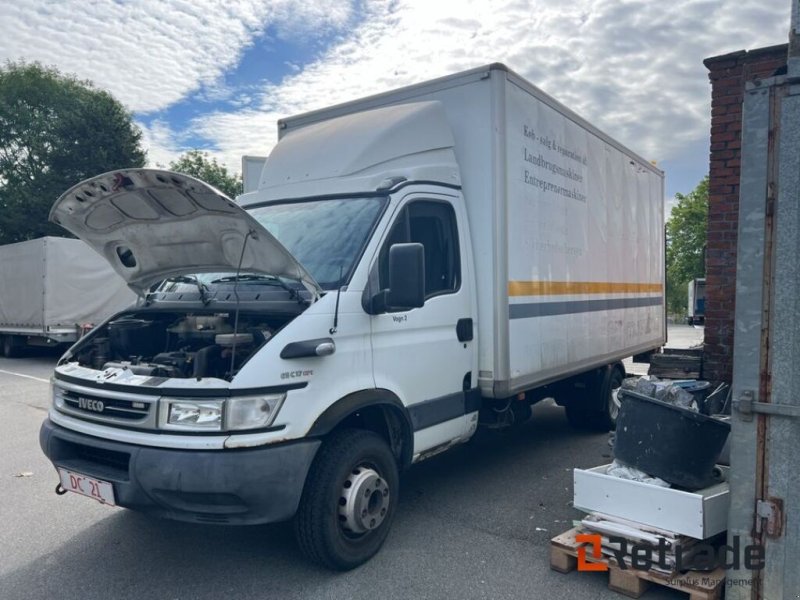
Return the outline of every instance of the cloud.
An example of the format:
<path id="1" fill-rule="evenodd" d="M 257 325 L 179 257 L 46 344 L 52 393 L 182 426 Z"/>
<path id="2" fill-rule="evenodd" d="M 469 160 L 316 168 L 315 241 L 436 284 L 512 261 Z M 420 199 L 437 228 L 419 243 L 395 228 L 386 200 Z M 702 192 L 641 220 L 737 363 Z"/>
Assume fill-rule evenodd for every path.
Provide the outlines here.
<path id="1" fill-rule="evenodd" d="M 226 163 L 237 169 L 241 154 L 265 154 L 275 142 L 275 121 L 280 117 L 315 109 L 499 60 L 645 157 L 661 161 L 678 157 L 686 147 L 708 136 L 710 90 L 702 58 L 735 50 L 781 43 L 787 37 L 789 5 L 769 6 L 760 0 L 677 0 L 669 3 L 638 0 L 581 0 L 557 4 L 543 0 L 432 2 L 428 0 L 375 0 L 364 3 L 359 26 L 302 70 L 264 88 L 260 100 L 245 110 L 213 113 L 198 117 L 192 127 L 216 146 Z"/>
<path id="2" fill-rule="evenodd" d="M 298 35 L 302 33 L 339 30 L 351 16 L 350 2 L 333 0 L 310 2 L 302 0 L 134 0 L 127 1 L 101 0 L 90 2 L 83 0 L 0 2 L 0 60 L 35 60 L 92 81 L 111 92 L 134 112 L 145 113 L 165 108 L 204 86 L 208 86 L 211 94 L 219 93 L 219 78 L 237 62 L 243 51 L 271 24 L 280 35 Z"/>
<path id="3" fill-rule="evenodd" d="M 188 97 L 199 100 L 194 109 L 209 110 L 201 101 L 225 100 L 226 109 L 201 113 L 181 131 L 160 120 L 143 127 L 152 162 L 166 163 L 199 138 L 231 168 L 239 171 L 241 154 L 265 155 L 276 141 L 276 119 L 498 61 L 502 62 L 616 138 L 651 160 L 685 162 L 685 152 L 699 152 L 698 163 L 708 158 L 700 150 L 708 136 L 710 91 L 703 57 L 784 42 L 788 29 L 789 3 L 758 0 L 576 0 L 558 3 L 547 0 L 226 0 L 63 0 L 59 1 L 0 2 L 0 58 L 38 60 L 95 81 L 140 114 L 157 111 Z M 226 75 L 234 69 L 245 50 L 264 37 L 290 40 L 316 52 L 306 64 L 278 55 L 274 56 L 286 78 L 259 86 L 236 87 Z"/>
<path id="4" fill-rule="evenodd" d="M 184 151 L 188 149 L 182 142 L 183 135 L 175 131 L 164 120 L 156 120 L 148 124 L 138 122 L 137 124 L 142 132 L 142 145 L 147 151 L 147 160 L 149 165 L 153 166 L 166 167 Z"/>

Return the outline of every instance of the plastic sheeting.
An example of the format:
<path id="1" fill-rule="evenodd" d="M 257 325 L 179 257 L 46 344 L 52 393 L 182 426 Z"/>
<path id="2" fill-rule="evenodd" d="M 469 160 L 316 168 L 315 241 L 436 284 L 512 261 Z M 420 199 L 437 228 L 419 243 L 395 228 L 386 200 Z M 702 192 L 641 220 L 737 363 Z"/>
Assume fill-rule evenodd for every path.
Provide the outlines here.
<path id="1" fill-rule="evenodd" d="M 97 324 L 107 317 L 133 303 L 136 297 L 106 261 L 80 240 L 47 237 L 0 247 L 0 329 L 35 328 L 45 331 L 49 328 L 69 328 L 88 323 Z"/>
<path id="2" fill-rule="evenodd" d="M 651 375 L 647 376 L 625 378 L 622 383 L 622 389 L 634 391 L 678 407 L 695 411 L 699 411 L 694 395 L 685 389 L 689 385 L 697 384 L 696 380 L 663 380 Z"/>
<path id="3" fill-rule="evenodd" d="M 661 487 L 671 487 L 670 484 L 657 477 L 652 476 L 637 469 L 629 466 L 615 459 L 608 468 L 607 474 L 611 476 L 623 479 L 635 481 Z"/>

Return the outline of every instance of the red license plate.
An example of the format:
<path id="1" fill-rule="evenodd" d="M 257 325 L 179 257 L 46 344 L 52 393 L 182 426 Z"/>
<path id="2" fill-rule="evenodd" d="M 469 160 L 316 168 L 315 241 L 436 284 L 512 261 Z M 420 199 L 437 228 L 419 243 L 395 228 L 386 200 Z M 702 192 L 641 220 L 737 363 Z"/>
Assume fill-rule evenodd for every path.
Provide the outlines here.
<path id="1" fill-rule="evenodd" d="M 113 486 L 111 483 L 90 477 L 61 468 L 57 468 L 63 489 L 70 491 L 86 496 L 104 504 L 115 506 L 115 500 Z"/>

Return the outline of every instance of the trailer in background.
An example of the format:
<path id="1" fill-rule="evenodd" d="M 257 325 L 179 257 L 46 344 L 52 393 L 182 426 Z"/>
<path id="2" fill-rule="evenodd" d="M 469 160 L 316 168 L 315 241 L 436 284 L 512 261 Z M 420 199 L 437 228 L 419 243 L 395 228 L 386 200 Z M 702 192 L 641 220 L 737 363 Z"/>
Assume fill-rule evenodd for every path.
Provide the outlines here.
<path id="1" fill-rule="evenodd" d="M 89 326 L 98 324 L 107 317 L 133 303 L 136 296 L 105 260 L 81 240 L 52 237 L 45 237 L 0 247 L 0 340 L 3 356 L 15 357 L 27 346 L 51 347 L 74 343 Z"/>
<path id="2" fill-rule="evenodd" d="M 242 188 L 244 193 L 255 191 L 258 187 L 261 176 L 267 157 L 263 156 L 256 156 L 244 155 L 242 158 Z"/>
<path id="3" fill-rule="evenodd" d="M 698 278 L 691 280 L 688 284 L 687 321 L 688 325 L 704 324 L 705 306 L 705 296 L 706 282 L 705 278 Z"/>

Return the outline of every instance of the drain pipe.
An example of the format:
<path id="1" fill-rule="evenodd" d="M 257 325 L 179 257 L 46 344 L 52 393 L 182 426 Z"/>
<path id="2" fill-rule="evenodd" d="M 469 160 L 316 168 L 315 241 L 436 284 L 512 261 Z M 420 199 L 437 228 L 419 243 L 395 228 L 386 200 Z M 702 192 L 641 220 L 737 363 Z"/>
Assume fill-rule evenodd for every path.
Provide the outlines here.
<path id="1" fill-rule="evenodd" d="M 788 74 L 790 79 L 800 78 L 800 0 L 792 0 L 791 17 L 791 24 L 789 34 L 788 67 Z"/>

